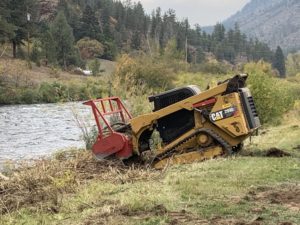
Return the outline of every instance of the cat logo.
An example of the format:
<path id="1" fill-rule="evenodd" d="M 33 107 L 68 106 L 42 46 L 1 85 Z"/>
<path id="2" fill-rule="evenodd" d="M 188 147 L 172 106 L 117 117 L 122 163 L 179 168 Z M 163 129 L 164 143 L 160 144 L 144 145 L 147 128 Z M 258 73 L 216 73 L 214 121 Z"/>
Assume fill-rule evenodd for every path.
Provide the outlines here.
<path id="1" fill-rule="evenodd" d="M 234 116 L 234 114 L 235 114 L 237 110 L 236 107 L 229 107 L 229 108 L 221 110 L 216 112 L 212 112 L 209 116 L 211 121 L 214 122 L 224 119 Z"/>
<path id="2" fill-rule="evenodd" d="M 216 121 L 220 120 L 224 118 L 223 113 L 223 111 L 218 111 L 220 112 L 217 112 L 210 114 L 210 118 L 212 121 Z"/>

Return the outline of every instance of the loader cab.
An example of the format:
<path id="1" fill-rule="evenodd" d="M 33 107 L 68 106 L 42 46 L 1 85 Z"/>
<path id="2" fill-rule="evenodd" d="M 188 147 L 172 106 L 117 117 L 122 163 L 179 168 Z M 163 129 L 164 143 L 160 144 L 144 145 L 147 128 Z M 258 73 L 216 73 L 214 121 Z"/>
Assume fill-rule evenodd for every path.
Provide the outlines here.
<path id="1" fill-rule="evenodd" d="M 149 96 L 149 102 L 154 102 L 154 112 L 173 104 L 183 100 L 190 97 L 201 93 L 200 89 L 198 86 L 194 85 L 190 85 L 185 87 L 173 89 L 156 95 Z"/>
<path id="2" fill-rule="evenodd" d="M 192 129 L 195 125 L 194 116 L 194 112 L 188 110 L 182 109 L 158 120 L 156 129 L 157 129 L 164 143 L 169 143 L 183 134 Z M 157 111 L 188 98 L 201 93 L 200 88 L 194 84 L 189 86 L 180 88 L 173 89 L 157 95 L 150 96 L 149 101 L 154 103 L 154 107 L 153 112 Z"/>

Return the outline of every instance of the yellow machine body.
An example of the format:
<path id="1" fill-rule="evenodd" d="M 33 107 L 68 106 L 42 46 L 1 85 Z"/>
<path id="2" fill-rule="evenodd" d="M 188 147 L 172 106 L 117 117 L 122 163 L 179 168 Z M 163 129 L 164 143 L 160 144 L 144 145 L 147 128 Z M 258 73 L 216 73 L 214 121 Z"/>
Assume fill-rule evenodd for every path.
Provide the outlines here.
<path id="1" fill-rule="evenodd" d="M 215 87 L 202 92 L 195 86 L 189 86 L 175 89 L 156 95 L 149 97 L 149 101 L 154 103 L 154 107 L 153 112 L 133 118 L 122 103 L 120 99 L 116 97 L 112 97 L 105 99 L 92 100 L 84 103 L 91 106 L 98 126 L 99 134 L 96 142 L 93 147 L 93 151 L 96 156 L 100 158 L 104 158 L 113 155 L 122 159 L 129 159 L 135 157 L 142 162 L 145 155 L 150 157 L 150 162 L 157 168 L 162 168 L 168 164 L 176 164 L 193 162 L 216 157 L 222 155 L 228 155 L 241 149 L 243 141 L 253 133 L 260 125 L 259 119 L 255 108 L 254 101 L 248 88 L 245 87 L 247 75 L 237 75 L 232 78 L 220 83 Z M 110 123 L 112 116 L 116 117 L 120 116 L 120 122 L 113 124 Z M 106 102 L 108 107 L 104 106 Z"/>
<path id="2" fill-rule="evenodd" d="M 242 102 L 241 97 L 240 88 L 236 87 L 237 90 L 231 91 L 227 94 L 230 83 L 229 81 L 221 84 L 216 87 L 185 99 L 149 114 L 139 116 L 130 120 L 130 124 L 132 131 L 132 138 L 133 150 L 135 154 L 140 155 L 145 150 L 141 146 L 141 139 L 145 139 L 145 134 L 150 134 L 157 126 L 158 120 L 181 110 L 187 110 L 193 112 L 194 116 L 194 127 L 181 135 L 177 138 L 168 143 L 160 143 L 161 147 L 155 150 L 156 159 L 154 162 L 156 168 L 163 168 L 171 159 L 171 164 L 185 163 L 204 160 L 225 154 L 229 154 L 236 149 L 240 148 L 241 143 L 248 137 L 259 127 L 259 120 L 256 120 L 256 127 L 250 127 L 246 116 L 245 107 Z M 246 76 L 238 76 L 237 80 L 233 82 L 233 85 L 238 85 L 239 79 L 246 79 Z M 248 89 L 242 88 L 248 93 L 250 93 Z M 176 120 L 172 122 L 176 124 Z"/>

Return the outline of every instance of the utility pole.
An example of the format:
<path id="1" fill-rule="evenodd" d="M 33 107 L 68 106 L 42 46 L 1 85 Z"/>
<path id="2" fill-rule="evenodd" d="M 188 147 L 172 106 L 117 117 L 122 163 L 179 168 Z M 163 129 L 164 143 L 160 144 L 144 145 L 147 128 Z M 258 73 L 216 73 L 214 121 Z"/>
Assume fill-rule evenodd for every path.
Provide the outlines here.
<path id="1" fill-rule="evenodd" d="M 185 46 L 185 52 L 186 54 L 185 57 L 186 55 L 185 60 L 187 64 L 188 62 L 188 40 L 186 35 Z"/>
<path id="2" fill-rule="evenodd" d="M 28 6 L 27 7 L 27 11 L 26 15 L 27 19 L 27 55 L 28 65 L 31 70 L 30 55 L 30 28 L 31 14 L 29 13 Z"/>

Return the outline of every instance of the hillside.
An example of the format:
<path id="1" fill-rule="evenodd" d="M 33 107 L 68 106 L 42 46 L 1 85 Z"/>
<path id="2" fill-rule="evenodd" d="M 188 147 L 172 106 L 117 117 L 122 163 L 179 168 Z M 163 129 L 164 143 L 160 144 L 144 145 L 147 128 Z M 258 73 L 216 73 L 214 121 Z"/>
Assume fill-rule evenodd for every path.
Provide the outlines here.
<path id="1" fill-rule="evenodd" d="M 31 61 L 38 64 L 57 65 L 66 70 L 74 66 L 85 67 L 87 62 L 95 58 L 105 59 L 113 61 L 121 54 L 126 53 L 132 54 L 141 53 L 151 55 L 152 58 L 163 55 L 167 57 L 173 57 L 191 64 L 202 64 L 207 59 L 206 55 L 211 55 L 219 61 L 226 61 L 232 64 L 237 64 L 242 61 L 257 61 L 261 59 L 271 62 L 274 52 L 265 44 L 258 42 L 251 42 L 241 33 L 239 29 L 229 32 L 221 25 L 216 26 L 213 33 L 209 35 L 198 26 L 194 27 L 186 20 L 179 20 L 174 10 L 163 11 L 159 8 L 155 9 L 151 15 L 146 13 L 143 6 L 140 2 L 128 1 L 98 0 L 27 0 L 23 0 L 18 4 L 8 0 L 2 0 L 0 6 L 0 13 L 6 16 L 1 18 L 0 31 L 0 43 L 9 43 L 12 47 L 12 54 L 14 58 L 24 59 L 29 54 Z M 30 46 L 25 52 L 22 46 L 28 42 L 28 33 Z M 30 20 L 26 20 L 27 16 L 26 11 L 31 15 Z"/>
<path id="2" fill-rule="evenodd" d="M 107 87 L 107 79 L 114 71 L 117 63 L 107 60 L 99 60 L 100 70 L 101 72 L 96 76 L 84 76 L 76 69 L 68 71 L 64 71 L 55 67 L 37 66 L 32 63 L 29 69 L 26 60 L 12 59 L 8 56 L 4 58 L 0 58 L 0 105 L 15 104 L 51 103 L 60 102 L 86 100 L 92 98 L 98 98 L 103 95 L 107 95 L 106 91 Z"/>
<path id="3" fill-rule="evenodd" d="M 268 43 L 274 50 L 279 45 L 286 51 L 300 50 L 300 0 L 267 0 L 263 1 L 259 0 L 252 0 L 240 11 L 223 22 L 226 28 L 233 28 L 235 23 L 239 24 L 241 31 L 250 37 L 257 37 L 259 40 Z"/>

